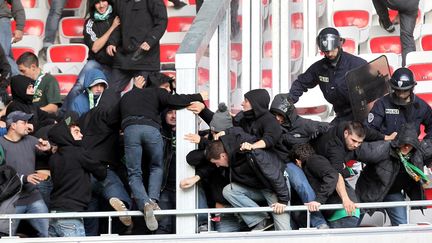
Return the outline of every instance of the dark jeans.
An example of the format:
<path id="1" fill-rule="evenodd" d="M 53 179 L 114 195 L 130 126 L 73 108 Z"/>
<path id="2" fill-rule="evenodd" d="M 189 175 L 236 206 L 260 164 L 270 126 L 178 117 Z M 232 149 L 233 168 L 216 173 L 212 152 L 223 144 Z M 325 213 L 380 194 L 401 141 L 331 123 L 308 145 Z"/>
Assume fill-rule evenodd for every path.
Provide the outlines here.
<path id="1" fill-rule="evenodd" d="M 162 210 L 169 209 L 175 209 L 176 207 L 176 191 L 172 189 L 165 189 L 161 192 L 158 204 Z M 176 228 L 175 230 L 176 219 L 174 215 L 168 215 L 160 218 L 158 221 L 159 226 L 156 232 L 158 234 L 171 234 L 175 233 Z"/>
<path id="2" fill-rule="evenodd" d="M 150 72 L 146 71 L 132 70 L 123 70 L 115 68 L 112 71 L 111 77 L 109 80 L 109 86 L 110 88 L 115 90 L 116 93 L 120 94 L 126 87 L 129 83 L 131 79 L 138 76 L 143 76 L 146 80 Z"/>
<path id="3" fill-rule="evenodd" d="M 359 224 L 359 218 L 351 216 L 349 216 L 333 221 L 329 221 L 328 224 L 330 227 L 331 228 L 353 228 L 358 226 Z"/>
<path id="4" fill-rule="evenodd" d="M 411 52 L 416 50 L 415 42 L 413 34 L 416 23 L 416 20 L 418 13 L 419 0 L 373 0 L 373 3 L 380 20 L 389 21 L 388 8 L 398 11 L 400 20 L 400 39 L 402 47 L 402 66 L 404 67 L 406 64 L 406 57 L 407 53 Z"/>
<path id="5" fill-rule="evenodd" d="M 42 197 L 47 207 L 50 208 L 50 195 L 53 188 L 53 184 L 51 178 L 51 176 L 48 180 L 44 181 L 42 181 L 38 184 L 36 186 L 41 194 Z"/>

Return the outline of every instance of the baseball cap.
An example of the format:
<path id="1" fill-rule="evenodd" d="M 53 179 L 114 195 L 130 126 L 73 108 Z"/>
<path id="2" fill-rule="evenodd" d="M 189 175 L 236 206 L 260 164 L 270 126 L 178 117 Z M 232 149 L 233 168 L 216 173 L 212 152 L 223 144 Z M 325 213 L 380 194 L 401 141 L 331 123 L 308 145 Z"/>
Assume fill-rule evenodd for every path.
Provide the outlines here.
<path id="1" fill-rule="evenodd" d="M 13 123 L 14 123 L 20 120 L 25 121 L 26 121 L 30 120 L 33 116 L 33 114 L 28 114 L 22 111 L 14 111 L 9 114 L 6 119 L 6 123 L 8 127 Z"/>

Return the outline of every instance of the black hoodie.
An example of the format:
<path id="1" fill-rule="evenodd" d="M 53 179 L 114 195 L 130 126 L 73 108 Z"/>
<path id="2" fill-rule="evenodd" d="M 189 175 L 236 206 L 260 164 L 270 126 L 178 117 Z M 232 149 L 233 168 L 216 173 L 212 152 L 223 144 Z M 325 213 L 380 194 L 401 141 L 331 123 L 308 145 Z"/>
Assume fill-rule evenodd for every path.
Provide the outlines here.
<path id="1" fill-rule="evenodd" d="M 119 101 L 118 95 L 112 89 L 106 89 L 103 93 L 99 101 L 99 104 L 80 118 L 79 123 L 83 134 L 85 134 L 82 141 L 82 145 L 86 150 L 91 151 L 90 156 L 95 160 L 111 166 L 115 169 L 122 165 L 120 163 L 121 157 L 119 152 L 120 148 L 119 136 L 120 124 Z"/>
<path id="2" fill-rule="evenodd" d="M 301 144 L 308 143 L 311 139 L 315 138 L 321 134 L 327 132 L 330 126 L 330 124 L 326 122 L 321 122 L 308 119 L 299 116 L 296 111 L 295 107 L 292 101 L 288 100 L 288 94 L 277 94 L 271 104 L 270 112 L 274 114 L 278 114 L 284 117 L 285 121 L 281 124 L 282 128 L 282 134 L 281 138 L 276 146 L 277 151 L 281 155 L 283 155 L 282 159 L 286 162 L 288 162 L 289 150 L 291 150 L 292 146 L 296 144 Z"/>
<path id="3" fill-rule="evenodd" d="M 230 135 L 221 136 L 220 139 L 228 156 L 229 160 L 230 181 L 239 183 L 255 189 L 268 189 L 277 195 L 278 201 L 280 203 L 287 204 L 290 198 L 289 192 L 283 172 L 285 167 L 283 163 L 278 159 L 277 154 L 269 150 L 256 149 L 249 152 L 240 152 L 240 144 L 243 142 L 240 135 L 228 134 Z"/>
<path id="4" fill-rule="evenodd" d="M 71 212 L 82 211 L 86 210 L 91 199 L 91 194 L 92 190 L 90 176 L 90 172 L 99 180 L 103 180 L 106 176 L 106 168 L 101 164 L 90 159 L 85 150 L 81 147 L 81 143 L 73 138 L 70 131 L 69 124 L 73 123 L 71 116 L 66 116 L 66 118 L 57 124 L 49 131 L 48 135 L 50 142 L 58 146 L 57 152 L 52 155 L 49 162 L 50 166 L 53 185 L 53 189 L 51 193 L 51 204 L 50 208 L 54 210 Z"/>
<path id="5" fill-rule="evenodd" d="M 234 118 L 234 126 L 238 126 L 243 128 L 244 132 L 248 133 L 254 136 L 259 140 L 263 140 L 266 144 L 266 148 L 270 148 L 276 145 L 282 133 L 281 128 L 274 116 L 270 112 L 268 108 L 270 101 L 270 97 L 268 93 L 265 89 L 257 89 L 247 92 L 244 96 L 249 101 L 252 107 L 252 110 L 239 112 Z M 234 127 L 226 130 L 226 134 L 231 133 L 237 129 Z"/>
<path id="6" fill-rule="evenodd" d="M 33 124 L 35 133 L 41 127 L 49 125 L 54 124 L 55 120 L 55 116 L 48 113 L 40 109 L 39 107 L 32 103 L 33 95 L 26 94 L 27 87 L 35 82 L 32 79 L 22 75 L 17 75 L 11 78 L 11 85 L 12 101 L 7 108 L 6 112 L 6 116 L 12 112 L 17 110 L 22 111 L 28 114 L 33 114 L 33 117 L 29 121 L 29 123 Z"/>

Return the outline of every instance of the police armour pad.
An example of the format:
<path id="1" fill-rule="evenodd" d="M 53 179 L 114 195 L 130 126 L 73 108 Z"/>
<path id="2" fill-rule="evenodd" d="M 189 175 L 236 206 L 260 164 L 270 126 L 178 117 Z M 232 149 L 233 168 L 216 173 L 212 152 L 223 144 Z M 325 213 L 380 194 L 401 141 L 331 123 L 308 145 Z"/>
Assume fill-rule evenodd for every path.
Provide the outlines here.
<path id="1" fill-rule="evenodd" d="M 376 59 L 364 65 L 350 71 L 346 73 L 346 78 L 351 106 L 354 117 L 355 120 L 362 121 L 366 119 L 369 112 L 372 107 L 375 100 L 383 96 L 389 92 L 388 81 L 391 77 L 390 70 L 386 56 L 382 55 Z"/>

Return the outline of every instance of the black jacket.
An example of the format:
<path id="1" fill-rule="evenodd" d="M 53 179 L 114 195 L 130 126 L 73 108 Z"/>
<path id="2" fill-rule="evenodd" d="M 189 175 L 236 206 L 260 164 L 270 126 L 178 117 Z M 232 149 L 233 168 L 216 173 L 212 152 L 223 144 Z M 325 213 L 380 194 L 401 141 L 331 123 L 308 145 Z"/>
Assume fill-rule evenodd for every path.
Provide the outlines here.
<path id="1" fill-rule="evenodd" d="M 85 150 L 81 146 L 80 141 L 74 140 L 67 125 L 65 119 L 54 126 L 50 131 L 48 135 L 50 142 L 58 145 L 58 151 L 52 155 L 49 162 L 51 170 L 51 174 L 53 185 L 53 189 L 51 193 L 51 209 L 54 210 L 75 212 L 73 211 L 85 211 L 90 202 L 92 190 L 90 177 L 90 173 L 95 176 L 98 180 L 103 180 L 106 176 L 106 169 L 102 164 L 98 163 L 90 158 Z"/>
<path id="2" fill-rule="evenodd" d="M 97 106 L 93 108 L 83 116 L 79 120 L 80 127 L 84 136 L 82 142 L 83 147 L 92 152 L 89 155 L 95 160 L 111 167 L 115 170 L 122 165 L 120 161 L 121 159 L 119 141 L 120 120 L 119 103 L 119 98 L 113 90 L 107 88 L 103 93 Z"/>
<path id="3" fill-rule="evenodd" d="M 106 48 L 109 43 L 107 42 L 104 47 L 95 53 L 92 51 L 92 47 L 95 41 L 106 33 L 111 26 L 115 17 L 113 13 L 107 20 L 99 21 L 95 20 L 92 16 L 85 21 L 83 34 L 84 36 L 84 43 L 88 46 L 89 50 L 88 60 L 94 60 L 101 64 L 107 65 L 111 66 L 113 62 L 113 57 L 109 56 L 106 52 Z"/>
<path id="4" fill-rule="evenodd" d="M 269 111 L 275 115 L 278 114 L 284 117 L 285 121 L 281 124 L 282 130 L 282 134 L 276 146 L 277 150 L 284 162 L 288 162 L 289 160 L 288 156 L 291 149 L 293 145 L 298 144 L 302 144 L 307 143 L 311 140 L 328 131 L 330 124 L 326 122 L 321 122 L 308 119 L 302 117 L 298 115 L 292 102 L 288 101 L 286 94 L 279 94 L 275 96 Z"/>
<path id="5" fill-rule="evenodd" d="M 417 138 L 416 130 L 412 126 L 408 129 L 403 128 L 398 134 L 395 140 L 391 142 L 379 141 L 368 143 L 364 143 L 356 152 L 358 160 L 362 161 L 366 166 L 361 173 L 356 185 L 356 193 L 361 202 L 378 202 L 382 201 L 396 181 L 400 173 L 405 174 L 403 166 L 397 153 L 397 148 L 401 145 L 406 144 L 410 144 L 415 148 L 414 153 L 408 161 L 422 170 L 424 165 L 424 161 L 423 152 Z M 419 182 L 415 182 L 412 178 L 405 177 L 409 179 L 403 181 L 402 185 L 404 192 L 408 195 L 411 200 L 422 200 L 424 196 L 423 191 Z"/>
<path id="6" fill-rule="evenodd" d="M 162 1 L 158 0 L 118 0 L 115 2 L 116 12 L 121 20 L 121 24 L 114 33 L 110 36 L 109 44 L 117 45 L 117 52 L 114 58 L 114 62 L 113 67 L 128 70 L 133 70 L 156 71 L 160 70 L 160 48 L 159 41 L 165 32 L 168 20 L 166 7 Z M 140 46 L 143 42 L 147 42 L 150 46 L 150 50 L 142 53 L 139 60 L 133 62 L 132 57 L 134 53 Z"/>
<path id="7" fill-rule="evenodd" d="M 362 65 L 368 63 L 361 58 L 342 51 L 340 58 L 335 68 L 332 66 L 326 58 L 321 59 L 310 66 L 306 71 L 306 72 L 298 76 L 297 80 L 294 81 L 289 91 L 290 98 L 296 103 L 301 95 L 309 89 L 319 85 L 322 92 L 326 100 L 333 105 L 333 107 L 338 116 L 352 116 L 351 103 L 349 98 L 348 89 L 345 77 L 347 72 Z"/>
<path id="8" fill-rule="evenodd" d="M 164 162 L 163 179 L 162 183 L 161 190 L 168 189 L 175 191 L 176 185 L 176 132 L 171 125 L 167 124 L 165 119 L 166 115 L 169 110 L 165 109 L 161 114 L 162 126 L 161 134 L 163 138 L 164 146 L 164 154 L 163 158 Z"/>
<path id="9" fill-rule="evenodd" d="M 160 88 L 146 88 L 142 89 L 134 88 L 123 96 L 120 101 L 120 108 L 122 124 L 120 125 L 124 130 L 127 126 L 137 124 L 144 124 L 153 126 L 160 129 L 161 124 L 160 113 L 167 108 L 179 109 L 188 106 L 190 102 L 197 101 L 203 102 L 201 95 L 199 94 L 182 95 L 178 94 L 173 95 L 167 92 L 167 90 Z"/>
<path id="10" fill-rule="evenodd" d="M 351 175 L 347 167 L 344 168 L 344 163 L 350 160 L 356 159 L 354 151 L 349 151 L 346 146 L 344 135 L 344 129 L 347 122 L 341 122 L 336 126 L 331 128 L 325 133 L 319 137 L 315 140 L 311 141 L 311 144 L 317 153 L 327 158 L 336 170 L 345 178 L 350 177 Z M 370 141 L 383 140 L 385 136 L 375 130 L 365 128 L 366 132 L 366 136 L 364 141 Z"/>
<path id="11" fill-rule="evenodd" d="M 259 149 L 248 152 L 240 152 L 239 150 L 241 142 L 240 136 L 230 135 L 220 136 L 220 139 L 229 158 L 229 168 L 230 176 L 229 174 L 230 181 L 239 183 L 252 188 L 259 189 L 268 189 L 277 195 L 278 202 L 285 204 L 287 204 L 290 198 L 288 189 L 283 172 L 285 167 L 281 160 L 278 158 L 277 154 L 272 152 L 273 151 Z"/>
<path id="12" fill-rule="evenodd" d="M 248 99 L 252 106 L 252 110 L 239 112 L 234 118 L 233 122 L 234 126 L 241 127 L 245 132 L 255 136 L 257 140 L 255 142 L 262 139 L 266 143 L 266 148 L 270 148 L 275 146 L 280 138 L 282 131 L 280 126 L 274 116 L 270 112 L 268 108 L 270 101 L 270 97 L 268 93 L 265 89 L 258 89 L 249 91 L 245 94 L 245 98 Z M 238 129 L 234 127 L 224 131 L 228 134 L 232 133 L 233 129 Z"/>
<path id="13" fill-rule="evenodd" d="M 303 167 L 304 172 L 311 186 L 315 192 L 316 196 L 315 201 L 319 202 L 322 204 L 338 204 L 342 203 L 342 201 L 336 190 L 336 186 L 339 178 L 339 173 L 337 172 L 326 158 L 320 155 L 312 155 L 308 160 L 304 162 Z M 345 186 L 348 195 L 350 199 L 354 202 L 358 202 L 354 189 L 345 181 Z M 327 216 L 329 216 L 335 211 L 331 210 L 324 210 L 323 213 Z"/>

